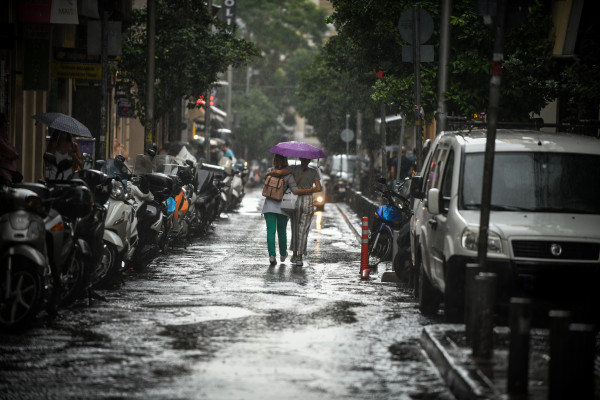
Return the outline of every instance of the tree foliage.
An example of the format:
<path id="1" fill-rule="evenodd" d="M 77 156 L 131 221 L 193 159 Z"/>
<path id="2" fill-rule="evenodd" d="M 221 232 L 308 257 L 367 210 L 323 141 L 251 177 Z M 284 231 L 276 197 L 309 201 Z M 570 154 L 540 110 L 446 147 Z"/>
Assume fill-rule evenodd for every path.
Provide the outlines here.
<path id="1" fill-rule="evenodd" d="M 204 3 L 191 0 L 156 0 L 156 11 L 154 116 L 157 120 L 169 113 L 173 105 L 183 98 L 193 101 L 208 90 L 211 84 L 217 80 L 218 73 L 226 70 L 228 65 L 239 66 L 248 63 L 252 56 L 258 55 L 258 49 L 252 44 L 235 36 L 218 20 L 209 15 L 207 7 Z M 133 12 L 131 24 L 126 31 L 123 40 L 123 54 L 117 65 L 121 87 L 128 93 L 142 123 L 146 123 L 146 107 L 147 51 L 146 38 L 147 11 L 144 7 Z"/>
<path id="2" fill-rule="evenodd" d="M 236 125 L 234 132 L 238 147 L 243 147 L 248 158 L 263 158 L 266 150 L 281 140 L 287 140 L 281 124 L 293 125 L 295 104 L 293 94 L 297 85 L 299 73 L 308 67 L 320 48 L 327 27 L 325 23 L 326 12 L 307 0 L 248 0 L 236 3 L 236 16 L 240 26 L 237 33 L 260 48 L 260 57 L 254 58 L 251 64 L 251 75 L 245 67 L 234 71 L 233 100 L 232 109 L 236 117 Z"/>
<path id="3" fill-rule="evenodd" d="M 403 113 L 409 123 L 414 120 L 414 68 L 412 63 L 402 62 L 402 46 L 409 44 L 399 35 L 398 22 L 403 12 L 410 10 L 414 2 L 407 0 L 392 1 L 331 0 L 336 12 L 328 19 L 336 28 L 339 35 L 322 48 L 324 54 L 316 58 L 309 71 L 304 74 L 300 86 L 298 97 L 303 99 L 301 112 L 325 139 L 330 135 L 331 125 L 320 110 L 327 109 L 334 113 L 329 119 L 337 120 L 338 126 L 347 112 L 369 109 L 372 116 L 380 117 L 376 109 L 382 101 L 387 105 L 387 114 Z M 501 120 L 526 120 L 532 112 L 539 112 L 555 95 L 556 80 L 549 36 L 551 25 L 551 11 L 544 2 L 534 1 L 531 11 L 520 25 L 507 31 L 505 42 L 503 79 L 501 89 Z M 487 111 L 494 32 L 484 25 L 480 17 L 476 15 L 473 0 L 455 0 L 452 12 L 449 72 L 449 86 L 446 96 L 449 114 L 464 116 Z M 439 1 L 423 0 L 418 4 L 430 14 L 434 22 L 433 35 L 427 43 L 434 46 L 436 63 L 420 63 L 421 102 L 427 122 L 431 120 L 437 107 L 438 64 L 440 11 Z M 349 104 L 343 99 L 354 89 L 369 95 L 367 99 Z M 309 99 L 325 97 L 336 102 L 336 106 L 311 107 Z M 378 145 L 378 140 L 363 136 L 365 145 Z M 312 81 L 320 76 L 327 78 L 320 87 Z M 383 71 L 383 78 L 378 78 L 372 71 Z M 352 107 L 339 110 L 341 104 Z M 365 99 L 360 94 L 354 99 Z"/>

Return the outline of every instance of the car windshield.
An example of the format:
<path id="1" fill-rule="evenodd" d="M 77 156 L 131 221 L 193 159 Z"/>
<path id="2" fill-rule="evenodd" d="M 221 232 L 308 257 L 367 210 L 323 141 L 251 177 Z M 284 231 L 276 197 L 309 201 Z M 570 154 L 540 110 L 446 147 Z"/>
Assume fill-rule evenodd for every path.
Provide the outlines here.
<path id="1" fill-rule="evenodd" d="M 600 156 L 595 155 L 528 152 L 516 152 L 512 153 L 496 153 L 494 159 L 493 183 L 492 188 L 491 210 L 508 211 L 556 212 L 588 214 L 600 214 L 600 174 L 596 172 L 600 161 Z M 461 204 L 464 209 L 479 209 L 481 201 L 484 153 L 466 154 L 462 180 Z"/>
<path id="2" fill-rule="evenodd" d="M 347 172 L 353 172 L 355 168 L 355 166 L 356 160 L 351 158 L 350 159 L 346 157 L 334 157 L 332 163 L 332 171 L 336 171 L 336 172 L 340 171 Z"/>

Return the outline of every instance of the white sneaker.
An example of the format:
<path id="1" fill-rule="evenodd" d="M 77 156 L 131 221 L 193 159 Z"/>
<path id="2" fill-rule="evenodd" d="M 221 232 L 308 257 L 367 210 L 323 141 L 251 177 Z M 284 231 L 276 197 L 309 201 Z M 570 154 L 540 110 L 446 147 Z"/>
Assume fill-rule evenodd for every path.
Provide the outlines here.
<path id="1" fill-rule="evenodd" d="M 276 256 L 269 256 L 269 260 L 271 265 L 275 265 L 277 262 L 276 260 Z"/>
<path id="2" fill-rule="evenodd" d="M 287 253 L 286 255 L 282 255 L 280 256 L 280 260 L 281 262 L 285 262 L 285 261 L 287 257 Z"/>

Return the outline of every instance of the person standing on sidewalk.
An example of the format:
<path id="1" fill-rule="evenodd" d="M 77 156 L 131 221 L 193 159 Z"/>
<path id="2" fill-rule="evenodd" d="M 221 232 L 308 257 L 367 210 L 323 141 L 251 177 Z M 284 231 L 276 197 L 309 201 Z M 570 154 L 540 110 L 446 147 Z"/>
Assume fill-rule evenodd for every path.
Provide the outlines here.
<path id="1" fill-rule="evenodd" d="M 262 212 L 266 222 L 267 234 L 267 243 L 270 265 L 274 265 L 277 263 L 276 258 L 276 252 L 275 237 L 277 232 L 280 257 L 281 262 L 285 261 L 287 257 L 287 232 L 288 216 L 281 208 L 281 201 L 274 200 L 266 197 L 263 205 Z M 273 169 L 278 170 L 285 170 L 288 166 L 288 161 L 286 157 L 275 154 L 273 160 Z M 288 174 L 282 177 L 284 180 L 284 191 L 289 188 L 293 192 L 297 191 L 296 183 L 292 174 Z"/>

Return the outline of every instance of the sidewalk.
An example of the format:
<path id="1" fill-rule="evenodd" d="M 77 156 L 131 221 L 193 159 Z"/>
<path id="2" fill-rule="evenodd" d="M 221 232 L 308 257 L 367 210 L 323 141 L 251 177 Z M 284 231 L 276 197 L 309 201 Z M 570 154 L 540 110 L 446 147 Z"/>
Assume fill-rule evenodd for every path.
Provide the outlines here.
<path id="1" fill-rule="evenodd" d="M 476 362 L 471 355 L 471 350 L 465 339 L 465 326 L 461 324 L 440 324 L 427 326 L 422 330 L 421 343 L 426 352 L 457 399 L 504 399 L 509 398 L 506 392 L 507 382 L 509 337 L 510 331 L 508 327 L 494 327 L 494 354 L 492 360 L 485 362 Z M 528 394 L 518 398 L 522 400 L 546 400 L 548 386 L 547 377 L 549 363 L 548 348 L 548 330 L 542 329 L 532 329 L 530 336 L 529 389 Z"/>
<path id="2" fill-rule="evenodd" d="M 485 362 L 478 362 L 471 356 L 472 351 L 465 338 L 465 324 L 437 324 L 424 327 L 421 336 L 421 345 L 454 395 L 459 400 L 481 400 L 485 399 L 502 400 L 512 399 L 517 400 L 546 400 L 548 396 L 549 340 L 549 331 L 545 329 L 531 329 L 530 334 L 529 385 L 527 394 L 519 396 L 507 395 L 508 354 L 510 334 L 509 327 L 494 327 L 494 354 L 492 360 Z M 340 212 L 359 240 L 362 227 L 361 220 L 346 203 L 335 203 Z M 595 366 L 596 386 L 594 399 L 600 400 L 600 336 L 597 337 Z M 379 279 L 386 270 L 386 266 L 379 271 Z"/>

